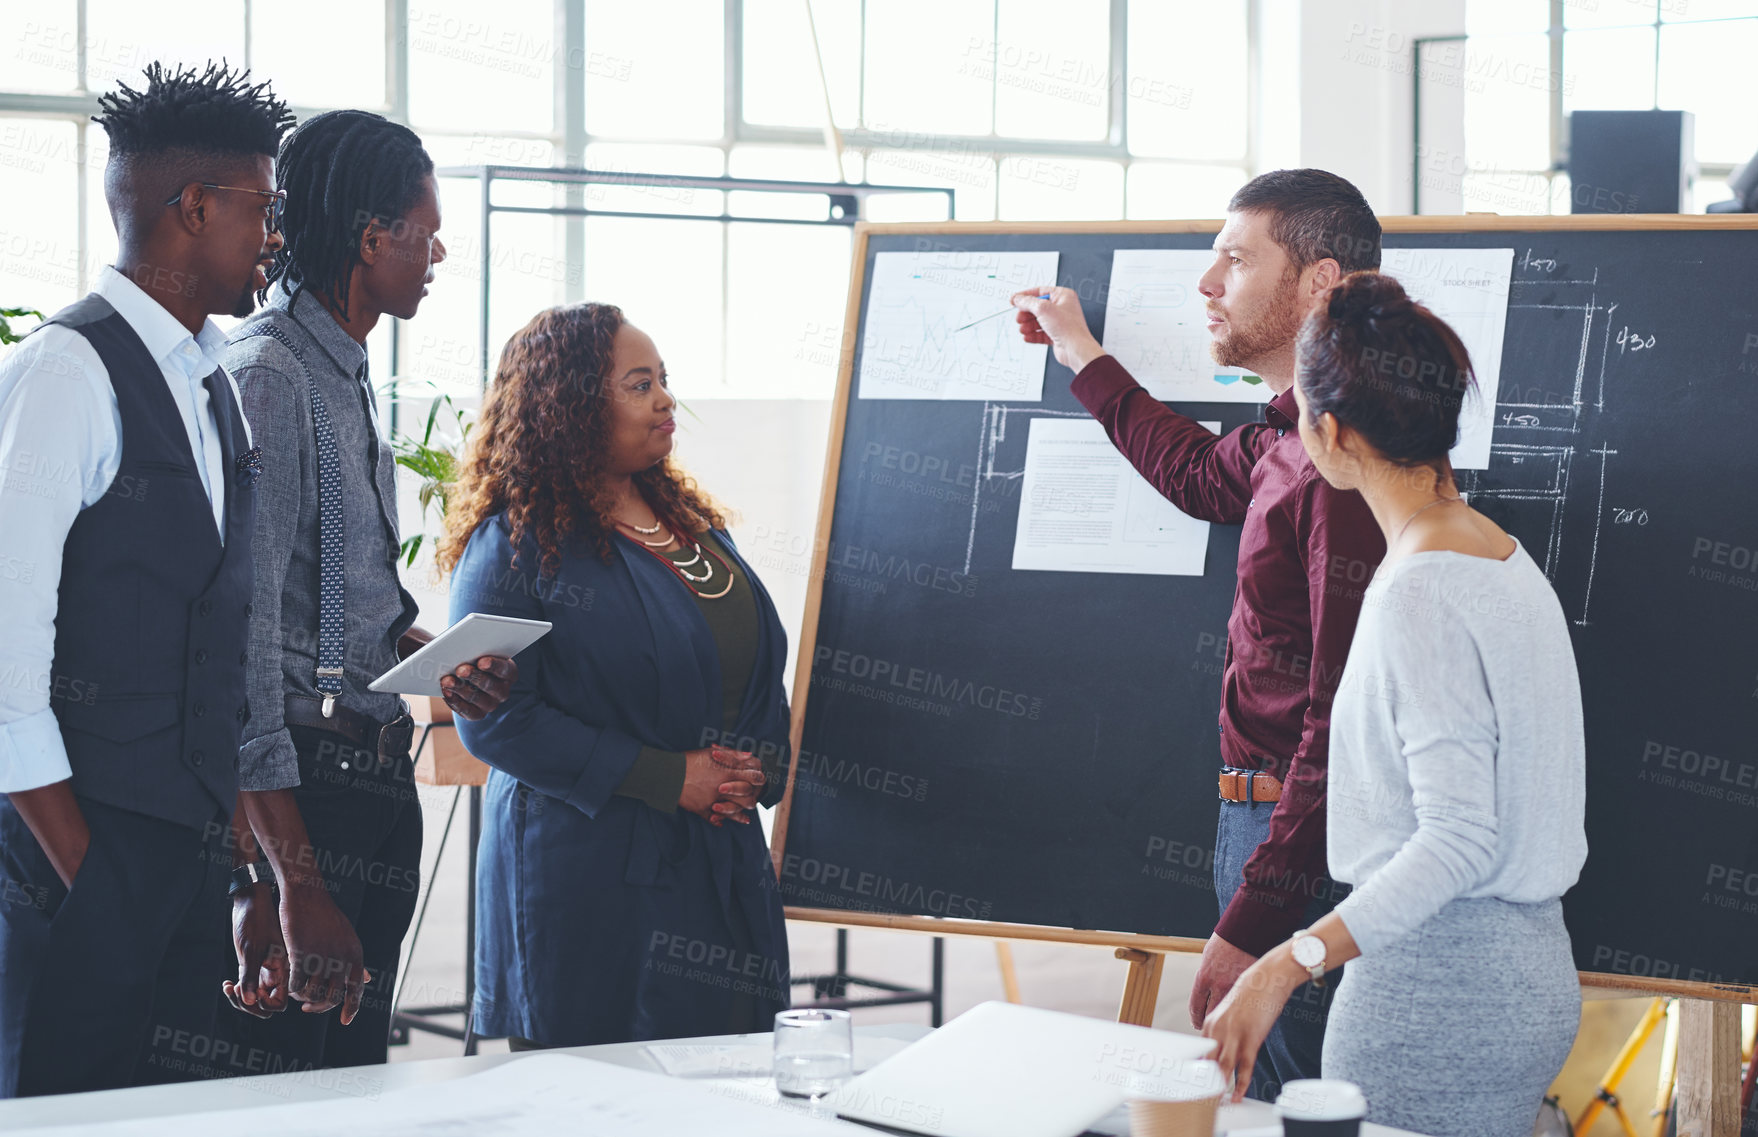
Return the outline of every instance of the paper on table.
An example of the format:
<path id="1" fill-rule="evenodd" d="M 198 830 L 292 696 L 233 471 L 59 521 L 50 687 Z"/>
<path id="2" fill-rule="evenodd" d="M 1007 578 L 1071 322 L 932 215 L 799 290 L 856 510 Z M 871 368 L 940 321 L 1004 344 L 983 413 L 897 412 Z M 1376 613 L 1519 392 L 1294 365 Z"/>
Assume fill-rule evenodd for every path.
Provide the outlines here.
<path id="1" fill-rule="evenodd" d="M 37 1130 L 45 1137 L 235 1137 L 240 1133 L 272 1132 L 279 1137 L 332 1137 L 339 1133 L 369 1133 L 379 1137 L 456 1134 L 462 1137 L 547 1137 L 559 1133 L 588 1133 L 596 1137 L 648 1137 L 656 1133 L 714 1134 L 718 1137 L 871 1137 L 871 1130 L 846 1123 L 753 1104 L 739 1093 L 567 1055 L 533 1055 L 462 1078 L 393 1091 L 378 1097 L 271 1106 Z"/>
<path id="2" fill-rule="evenodd" d="M 771 1034 L 751 1035 L 751 1041 L 723 1043 L 654 1043 L 642 1048 L 666 1074 L 676 1077 L 696 1078 L 715 1077 L 768 1077 L 772 1074 L 773 1043 Z M 909 1040 L 857 1035 L 854 1039 L 853 1070 L 857 1073 L 863 1072 L 908 1046 Z"/>
<path id="3" fill-rule="evenodd" d="M 1499 391 L 1499 381 L 1514 252 L 1512 248 L 1471 249 L 1389 248 L 1383 250 L 1381 271 L 1396 278 L 1412 297 L 1432 310 L 1455 330 L 1469 353 L 1478 390 L 1466 398 L 1461 411 L 1459 440 L 1450 454 L 1455 469 L 1486 469 L 1489 461 L 1494 414 Z"/>
<path id="4" fill-rule="evenodd" d="M 1034 418 L 1030 425 L 1012 567 L 1016 570 L 1203 575 L 1209 525 L 1187 515 L 1159 494 L 1116 450 L 1099 422 L 1089 419 Z M 1220 423 L 1203 422 L 1203 426 L 1218 434 Z"/>
<path id="5" fill-rule="evenodd" d="M 651 1044 L 642 1048 L 647 1054 L 668 1076 L 688 1078 L 769 1076 L 772 1072 L 773 1044 L 767 1035 L 760 1041 L 729 1043 L 677 1044 Z"/>
<path id="6" fill-rule="evenodd" d="M 1223 367 L 1213 361 L 1209 348 L 1212 341 L 1206 327 L 1205 302 L 1197 287 L 1203 272 L 1213 263 L 1215 254 L 1207 250 L 1118 250 L 1114 251 L 1102 346 L 1156 398 L 1171 402 L 1267 402 L 1272 394 L 1260 378 L 1239 368 Z"/>
<path id="7" fill-rule="evenodd" d="M 1013 292 L 1055 282 L 1059 258 L 1058 252 L 951 251 L 922 253 L 884 252 L 876 254 L 864 326 L 858 395 L 862 399 L 1041 401 L 1047 346 L 1026 344 L 1008 307 Z"/>

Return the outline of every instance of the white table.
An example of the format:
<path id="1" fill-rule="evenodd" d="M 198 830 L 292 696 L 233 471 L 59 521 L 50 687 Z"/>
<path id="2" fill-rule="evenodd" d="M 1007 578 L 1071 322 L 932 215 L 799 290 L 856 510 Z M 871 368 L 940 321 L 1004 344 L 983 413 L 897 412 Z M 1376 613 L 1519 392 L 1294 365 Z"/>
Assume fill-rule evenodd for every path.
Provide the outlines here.
<path id="1" fill-rule="evenodd" d="M 299 1102 L 325 1102 L 444 1082 L 526 1057 L 528 1052 L 391 1063 L 386 1065 L 235 1078 L 184 1084 L 0 1101 L 0 1132 L 7 1133 L 35 1126 L 53 1126 L 189 1114 Z M 645 1050 L 645 1042 L 571 1048 L 559 1052 L 656 1073 L 661 1071 Z M 1220 1132 L 1276 1125 L 1274 1110 L 1261 1102 L 1222 1107 Z M 909 1042 L 928 1034 L 930 1027 L 910 1024 L 856 1027 L 856 1036 Z M 1369 1124 L 1363 1127 L 1364 1137 L 1421 1137 L 1404 1131 Z M 731 1043 L 763 1035 L 674 1040 L 679 1043 Z"/>

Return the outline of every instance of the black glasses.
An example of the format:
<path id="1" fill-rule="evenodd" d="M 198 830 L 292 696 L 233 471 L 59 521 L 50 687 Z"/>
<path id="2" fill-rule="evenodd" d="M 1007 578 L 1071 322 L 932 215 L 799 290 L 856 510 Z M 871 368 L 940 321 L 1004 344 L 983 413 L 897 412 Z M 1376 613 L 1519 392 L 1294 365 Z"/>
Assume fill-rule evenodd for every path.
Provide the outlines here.
<path id="1" fill-rule="evenodd" d="M 207 189 L 224 190 L 249 193 L 272 198 L 267 219 L 269 232 L 274 233 L 280 232 L 283 224 L 287 192 L 283 190 L 264 190 L 245 187 L 237 187 L 203 182 L 198 184 Z M 163 203 L 167 206 L 175 205 L 181 200 L 182 191 L 180 190 Z"/>

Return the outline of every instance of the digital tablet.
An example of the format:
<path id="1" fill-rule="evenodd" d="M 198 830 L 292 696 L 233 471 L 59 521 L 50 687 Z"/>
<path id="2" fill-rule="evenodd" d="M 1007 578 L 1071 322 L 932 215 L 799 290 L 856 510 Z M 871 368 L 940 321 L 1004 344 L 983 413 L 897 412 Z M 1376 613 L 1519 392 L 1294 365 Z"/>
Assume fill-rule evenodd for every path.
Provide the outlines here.
<path id="1" fill-rule="evenodd" d="M 470 612 L 416 652 L 373 681 L 368 687 L 373 692 L 436 696 L 443 694 L 440 684 L 441 677 L 452 673 L 460 664 L 473 662 L 483 656 L 513 657 L 549 632 L 552 622 Z"/>

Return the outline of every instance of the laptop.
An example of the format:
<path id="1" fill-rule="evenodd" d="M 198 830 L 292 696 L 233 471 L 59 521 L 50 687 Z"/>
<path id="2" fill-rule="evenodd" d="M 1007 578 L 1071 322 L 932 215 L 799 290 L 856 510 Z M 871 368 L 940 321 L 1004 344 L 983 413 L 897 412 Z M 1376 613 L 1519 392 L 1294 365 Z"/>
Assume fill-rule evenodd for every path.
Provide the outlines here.
<path id="1" fill-rule="evenodd" d="M 945 1137 L 1076 1137 L 1134 1095 L 1168 1094 L 1198 1078 L 1193 1065 L 1216 1047 L 1210 1039 L 1000 1002 L 983 1003 L 854 1079 L 826 1099 L 839 1116 L 890 1132 Z"/>

